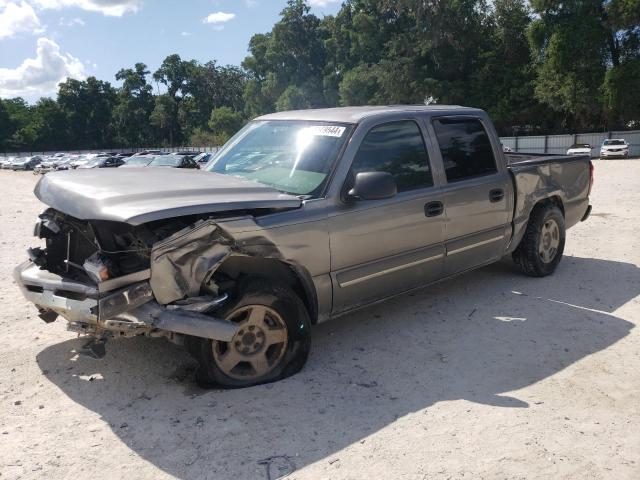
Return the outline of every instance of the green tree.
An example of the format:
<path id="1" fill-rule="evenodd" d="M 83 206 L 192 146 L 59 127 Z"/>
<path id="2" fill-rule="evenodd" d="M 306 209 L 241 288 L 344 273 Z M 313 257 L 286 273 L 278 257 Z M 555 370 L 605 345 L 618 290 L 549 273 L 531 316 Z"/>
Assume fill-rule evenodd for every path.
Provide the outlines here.
<path id="1" fill-rule="evenodd" d="M 61 150 L 66 148 L 73 147 L 71 139 L 68 135 L 68 129 L 66 115 L 55 100 L 48 98 L 41 98 L 33 108 L 32 120 L 31 125 L 32 130 L 33 148 L 36 150 L 48 151 L 53 150 Z"/>
<path id="2" fill-rule="evenodd" d="M 377 66 L 370 66 L 362 64 L 346 72 L 342 80 L 339 85 L 339 91 L 340 103 L 345 106 L 352 105 L 361 105 L 376 104 L 380 103 L 380 99 L 379 95 L 381 90 Z"/>
<path id="3" fill-rule="evenodd" d="M 320 20 L 309 12 L 309 6 L 302 0 L 288 0 L 287 5 L 281 13 L 281 19 L 277 22 L 269 33 L 254 35 L 250 41 L 249 47 L 250 55 L 243 61 L 243 66 L 248 72 L 250 77 L 244 97 L 246 104 L 245 110 L 248 115 L 252 116 L 274 110 L 278 101 L 290 86 L 299 87 L 307 97 L 309 106 L 318 107 L 325 106 L 326 102 L 322 90 L 325 65 L 325 51 Z M 293 93 L 291 89 L 279 103 L 283 106 Z"/>
<path id="4" fill-rule="evenodd" d="M 640 40 L 640 0 L 601 0 L 588 2 L 581 0 L 531 0 L 531 5 L 538 18 L 534 20 L 529 31 L 530 40 L 537 72 L 536 85 L 536 97 L 565 116 L 565 125 L 569 130 L 603 128 L 607 126 L 607 119 L 621 119 L 629 113 L 610 111 L 620 107 L 619 99 L 624 98 L 624 93 L 610 89 L 629 88 L 614 80 L 627 74 L 624 64 L 638 58 Z M 609 69 L 619 72 L 608 74 Z M 605 88 L 605 77 L 609 79 Z"/>
<path id="5" fill-rule="evenodd" d="M 607 72 L 604 82 L 604 93 L 605 105 L 612 125 L 619 128 L 640 128 L 640 58 L 628 60 L 619 65 L 612 68 Z"/>
<path id="6" fill-rule="evenodd" d="M 102 148 L 113 145 L 112 126 L 112 112 L 116 102 L 116 90 L 107 82 L 99 80 L 94 77 L 89 77 L 84 81 L 69 79 L 59 85 L 57 101 L 61 111 L 65 114 L 69 138 L 74 138 L 78 144 L 76 148 Z"/>
<path id="7" fill-rule="evenodd" d="M 147 77 L 150 73 L 145 64 L 141 63 L 136 63 L 133 69 L 121 69 L 116 73 L 115 78 L 123 83 L 118 92 L 116 105 L 113 111 L 113 123 L 115 135 L 115 141 L 120 145 L 134 146 L 148 144 L 152 136 L 150 128 L 149 119 L 155 104 L 151 86 L 147 81 Z"/>
<path id="8" fill-rule="evenodd" d="M 174 133 L 177 127 L 177 119 L 176 112 L 177 108 L 175 100 L 168 94 L 162 94 L 155 97 L 155 106 L 149 118 L 150 124 L 156 128 L 156 137 L 161 143 L 168 144 L 171 148 L 174 144 Z"/>
<path id="9" fill-rule="evenodd" d="M 220 145 L 224 143 L 239 130 L 243 126 L 245 122 L 241 114 L 228 107 L 220 107 L 212 111 L 208 124 L 209 129 L 216 135 L 217 143 Z"/>

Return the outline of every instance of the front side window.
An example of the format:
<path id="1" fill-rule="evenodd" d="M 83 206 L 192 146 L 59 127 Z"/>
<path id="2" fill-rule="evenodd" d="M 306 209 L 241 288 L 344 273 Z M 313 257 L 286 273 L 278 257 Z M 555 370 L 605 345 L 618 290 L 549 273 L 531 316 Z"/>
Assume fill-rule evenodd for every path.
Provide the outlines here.
<path id="1" fill-rule="evenodd" d="M 490 174 L 497 172 L 496 163 L 489 137 L 480 121 L 476 119 L 447 119 L 435 119 L 433 124 L 443 161 L 445 171 L 448 182 L 454 182 L 474 177 Z"/>
<path id="2" fill-rule="evenodd" d="M 376 126 L 369 131 L 362 142 L 352 164 L 351 172 L 354 178 L 357 173 L 377 171 L 387 172 L 393 175 L 399 192 L 425 187 L 432 186 L 433 182 L 428 156 L 420 129 L 414 121 L 399 121 Z"/>

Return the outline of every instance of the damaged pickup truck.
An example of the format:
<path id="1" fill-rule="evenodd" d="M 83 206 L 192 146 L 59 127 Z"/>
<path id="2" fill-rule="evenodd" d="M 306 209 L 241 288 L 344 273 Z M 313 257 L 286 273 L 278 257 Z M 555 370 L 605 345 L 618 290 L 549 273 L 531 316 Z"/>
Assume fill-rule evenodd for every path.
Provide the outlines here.
<path id="1" fill-rule="evenodd" d="M 566 229 L 589 217 L 593 168 L 588 156 L 505 155 L 488 115 L 479 109 L 442 106 L 397 106 L 393 107 L 357 107 L 275 113 L 255 119 L 233 137 L 203 170 L 121 169 L 54 172 L 42 177 L 34 192 L 49 208 L 41 215 L 34 232 L 46 246 L 29 250 L 29 260 L 15 268 L 15 279 L 27 299 L 34 303 L 46 323 L 63 316 L 72 331 L 95 337 L 94 352 L 108 337 L 161 336 L 186 346 L 199 362 L 198 382 L 235 387 L 248 386 L 284 378 L 302 369 L 309 353 L 311 325 L 392 296 L 486 265 L 510 253 L 525 274 L 541 277 L 552 273 L 562 258 Z"/>

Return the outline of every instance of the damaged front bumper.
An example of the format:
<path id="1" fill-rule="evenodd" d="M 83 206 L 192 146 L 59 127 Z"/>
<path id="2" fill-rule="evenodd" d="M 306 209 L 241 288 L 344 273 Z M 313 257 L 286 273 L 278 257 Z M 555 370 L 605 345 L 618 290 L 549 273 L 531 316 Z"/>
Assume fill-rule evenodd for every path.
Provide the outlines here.
<path id="1" fill-rule="evenodd" d="M 146 335 L 165 335 L 170 338 L 188 335 L 229 342 L 236 333 L 238 327 L 231 323 L 204 313 L 214 308 L 226 299 L 226 295 L 219 297 L 199 297 L 190 301 L 163 306 L 156 301 L 149 282 L 150 274 L 148 270 L 90 285 L 63 277 L 41 269 L 31 261 L 26 261 L 14 269 L 14 278 L 26 299 L 35 304 L 44 320 L 51 323 L 58 315 L 68 320 L 70 329 L 77 332 L 102 336 L 109 333 L 121 336 Z"/>

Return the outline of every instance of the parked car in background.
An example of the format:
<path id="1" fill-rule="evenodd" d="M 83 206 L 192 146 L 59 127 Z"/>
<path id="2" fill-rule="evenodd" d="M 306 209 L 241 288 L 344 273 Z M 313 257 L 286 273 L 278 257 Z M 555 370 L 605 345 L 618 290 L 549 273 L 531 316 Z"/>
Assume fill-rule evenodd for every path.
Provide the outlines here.
<path id="1" fill-rule="evenodd" d="M 214 155 L 214 153 L 210 152 L 203 152 L 193 158 L 193 159 L 201 168 L 209 162 Z"/>
<path id="2" fill-rule="evenodd" d="M 1 160 L 0 161 L 0 169 L 10 169 L 13 161 L 16 157 L 8 157 Z"/>
<path id="3" fill-rule="evenodd" d="M 56 169 L 59 163 L 63 161 L 64 157 L 55 156 L 51 156 L 43 159 L 43 160 L 36 170 L 38 173 L 42 173 Z"/>
<path id="4" fill-rule="evenodd" d="M 68 170 L 72 168 L 71 163 L 78 158 L 75 157 L 65 157 L 56 162 L 56 164 L 53 169 L 56 170 Z"/>
<path id="5" fill-rule="evenodd" d="M 151 167 L 163 167 L 180 168 L 195 169 L 199 168 L 198 164 L 188 155 L 179 155 L 171 154 L 169 155 L 157 156 L 146 166 Z"/>
<path id="6" fill-rule="evenodd" d="M 155 157 L 150 155 L 137 155 L 127 158 L 121 168 L 134 167 L 144 167 L 148 165 Z"/>
<path id="7" fill-rule="evenodd" d="M 93 159 L 85 164 L 78 167 L 80 169 L 105 168 L 114 168 L 119 167 L 125 164 L 125 162 L 123 159 L 116 157 L 98 157 Z"/>
<path id="8" fill-rule="evenodd" d="M 567 155 L 590 155 L 592 147 L 588 144 L 584 143 L 580 144 L 575 144 L 570 147 L 567 151 Z"/>
<path id="9" fill-rule="evenodd" d="M 510 147 L 506 146 L 503 144 L 502 143 L 502 148 L 504 153 L 512 153 L 513 151 Z"/>
<path id="10" fill-rule="evenodd" d="M 11 169 L 15 171 L 18 170 L 32 170 L 42 162 L 42 156 L 32 156 L 30 157 L 21 157 L 14 159 L 11 165 Z"/>
<path id="11" fill-rule="evenodd" d="M 162 155 L 167 153 L 160 151 L 162 150 L 143 150 L 139 152 L 138 151 L 135 155 L 137 156 L 150 155 L 156 156 L 154 155 Z"/>
<path id="12" fill-rule="evenodd" d="M 75 169 L 80 167 L 90 162 L 98 156 L 95 154 L 83 154 L 85 155 L 80 155 L 73 159 L 69 162 L 69 166 L 71 169 Z"/>
<path id="13" fill-rule="evenodd" d="M 600 158 L 615 157 L 620 157 L 627 158 L 629 155 L 629 144 L 623 139 L 609 139 L 603 141 L 600 151 Z"/>

